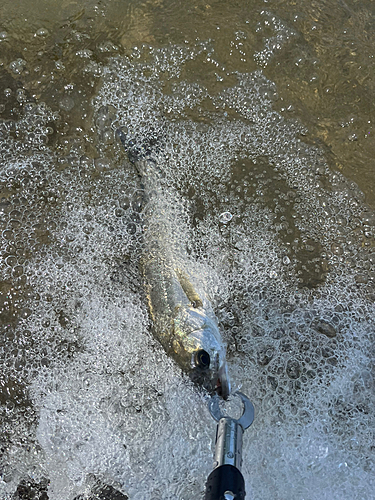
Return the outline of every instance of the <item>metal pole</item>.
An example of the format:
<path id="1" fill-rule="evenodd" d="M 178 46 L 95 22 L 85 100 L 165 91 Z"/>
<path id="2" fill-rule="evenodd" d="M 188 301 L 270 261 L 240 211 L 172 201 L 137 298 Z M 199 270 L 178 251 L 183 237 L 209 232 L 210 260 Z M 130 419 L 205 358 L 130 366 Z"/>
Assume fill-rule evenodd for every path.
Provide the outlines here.
<path id="1" fill-rule="evenodd" d="M 238 392 L 236 393 L 241 399 L 244 406 L 244 412 L 241 418 L 237 420 L 227 416 L 222 415 L 219 406 L 219 400 L 213 397 L 209 404 L 209 410 L 214 419 L 218 422 L 216 436 L 214 459 L 214 469 L 209 476 L 207 480 L 204 500 L 244 500 L 246 495 L 244 478 L 241 472 L 242 460 L 242 440 L 244 430 L 252 424 L 254 417 L 254 409 L 252 404 L 244 394 Z"/>

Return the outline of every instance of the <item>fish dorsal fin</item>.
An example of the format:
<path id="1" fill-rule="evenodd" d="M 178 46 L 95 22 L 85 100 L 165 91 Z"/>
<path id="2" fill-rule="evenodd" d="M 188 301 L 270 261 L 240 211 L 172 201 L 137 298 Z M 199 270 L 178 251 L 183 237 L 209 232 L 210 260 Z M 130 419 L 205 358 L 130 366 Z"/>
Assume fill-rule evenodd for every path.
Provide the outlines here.
<path id="1" fill-rule="evenodd" d="M 192 304 L 194 308 L 203 307 L 203 302 L 202 300 L 196 291 L 194 287 L 186 273 L 179 268 L 178 267 L 175 271 L 181 286 L 184 292 L 188 299 Z"/>

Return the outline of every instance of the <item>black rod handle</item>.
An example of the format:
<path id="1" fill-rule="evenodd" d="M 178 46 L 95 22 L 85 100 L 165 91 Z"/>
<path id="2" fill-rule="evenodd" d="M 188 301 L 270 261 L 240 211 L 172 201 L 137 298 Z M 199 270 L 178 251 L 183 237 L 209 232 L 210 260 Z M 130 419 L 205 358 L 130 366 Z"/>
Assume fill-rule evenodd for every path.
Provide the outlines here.
<path id="1" fill-rule="evenodd" d="M 221 465 L 213 470 L 210 474 L 207 480 L 204 500 L 244 500 L 246 495 L 244 479 L 239 469 L 232 465 Z"/>

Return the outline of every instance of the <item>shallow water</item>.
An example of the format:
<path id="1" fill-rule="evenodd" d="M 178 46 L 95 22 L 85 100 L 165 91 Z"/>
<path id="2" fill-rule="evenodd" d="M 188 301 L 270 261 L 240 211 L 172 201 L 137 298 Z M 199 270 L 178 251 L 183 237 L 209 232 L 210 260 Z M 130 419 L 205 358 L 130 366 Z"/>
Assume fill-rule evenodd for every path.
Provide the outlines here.
<path id="1" fill-rule="evenodd" d="M 143 248 L 140 181 L 113 133 L 120 125 L 141 141 L 156 138 L 165 185 L 165 213 L 173 213 L 177 227 L 172 242 L 187 250 L 187 267 L 203 281 L 228 344 L 230 376 L 255 404 L 256 419 L 244 438 L 244 473 L 249 499 L 371 499 L 374 486 L 374 310 L 375 290 L 374 213 L 373 52 L 374 9 L 372 2 L 189 2 L 183 5 L 170 1 L 53 2 L 39 1 L 27 6 L 5 1 L 0 7 L 0 131 L 1 139 L 0 196 L 1 254 L 0 266 L 1 348 L 1 498 L 44 498 L 67 500 L 90 494 L 98 480 L 134 500 L 201 498 L 212 465 L 215 425 L 207 410 L 205 395 L 186 379 L 152 336 L 138 265 Z"/>

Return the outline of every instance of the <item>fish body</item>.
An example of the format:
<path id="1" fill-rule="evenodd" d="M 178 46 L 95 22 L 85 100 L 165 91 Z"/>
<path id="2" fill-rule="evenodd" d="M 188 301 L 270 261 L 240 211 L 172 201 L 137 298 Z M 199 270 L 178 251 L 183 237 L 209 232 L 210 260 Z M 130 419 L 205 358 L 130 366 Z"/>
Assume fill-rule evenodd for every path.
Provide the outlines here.
<path id="1" fill-rule="evenodd" d="M 128 151 L 129 157 L 140 175 L 144 193 L 143 217 L 144 221 L 144 251 L 141 261 L 141 267 L 144 278 L 147 298 L 155 336 L 160 342 L 167 354 L 171 356 L 185 373 L 196 383 L 204 387 L 211 393 L 216 390 L 222 397 L 228 397 L 230 390 L 226 360 L 226 347 L 219 330 L 218 323 L 210 302 L 196 276 L 192 276 L 186 268 L 186 260 L 175 235 L 176 229 L 170 204 L 166 203 L 166 194 L 156 162 L 132 148 L 123 136 L 119 134 L 121 140 Z"/>

